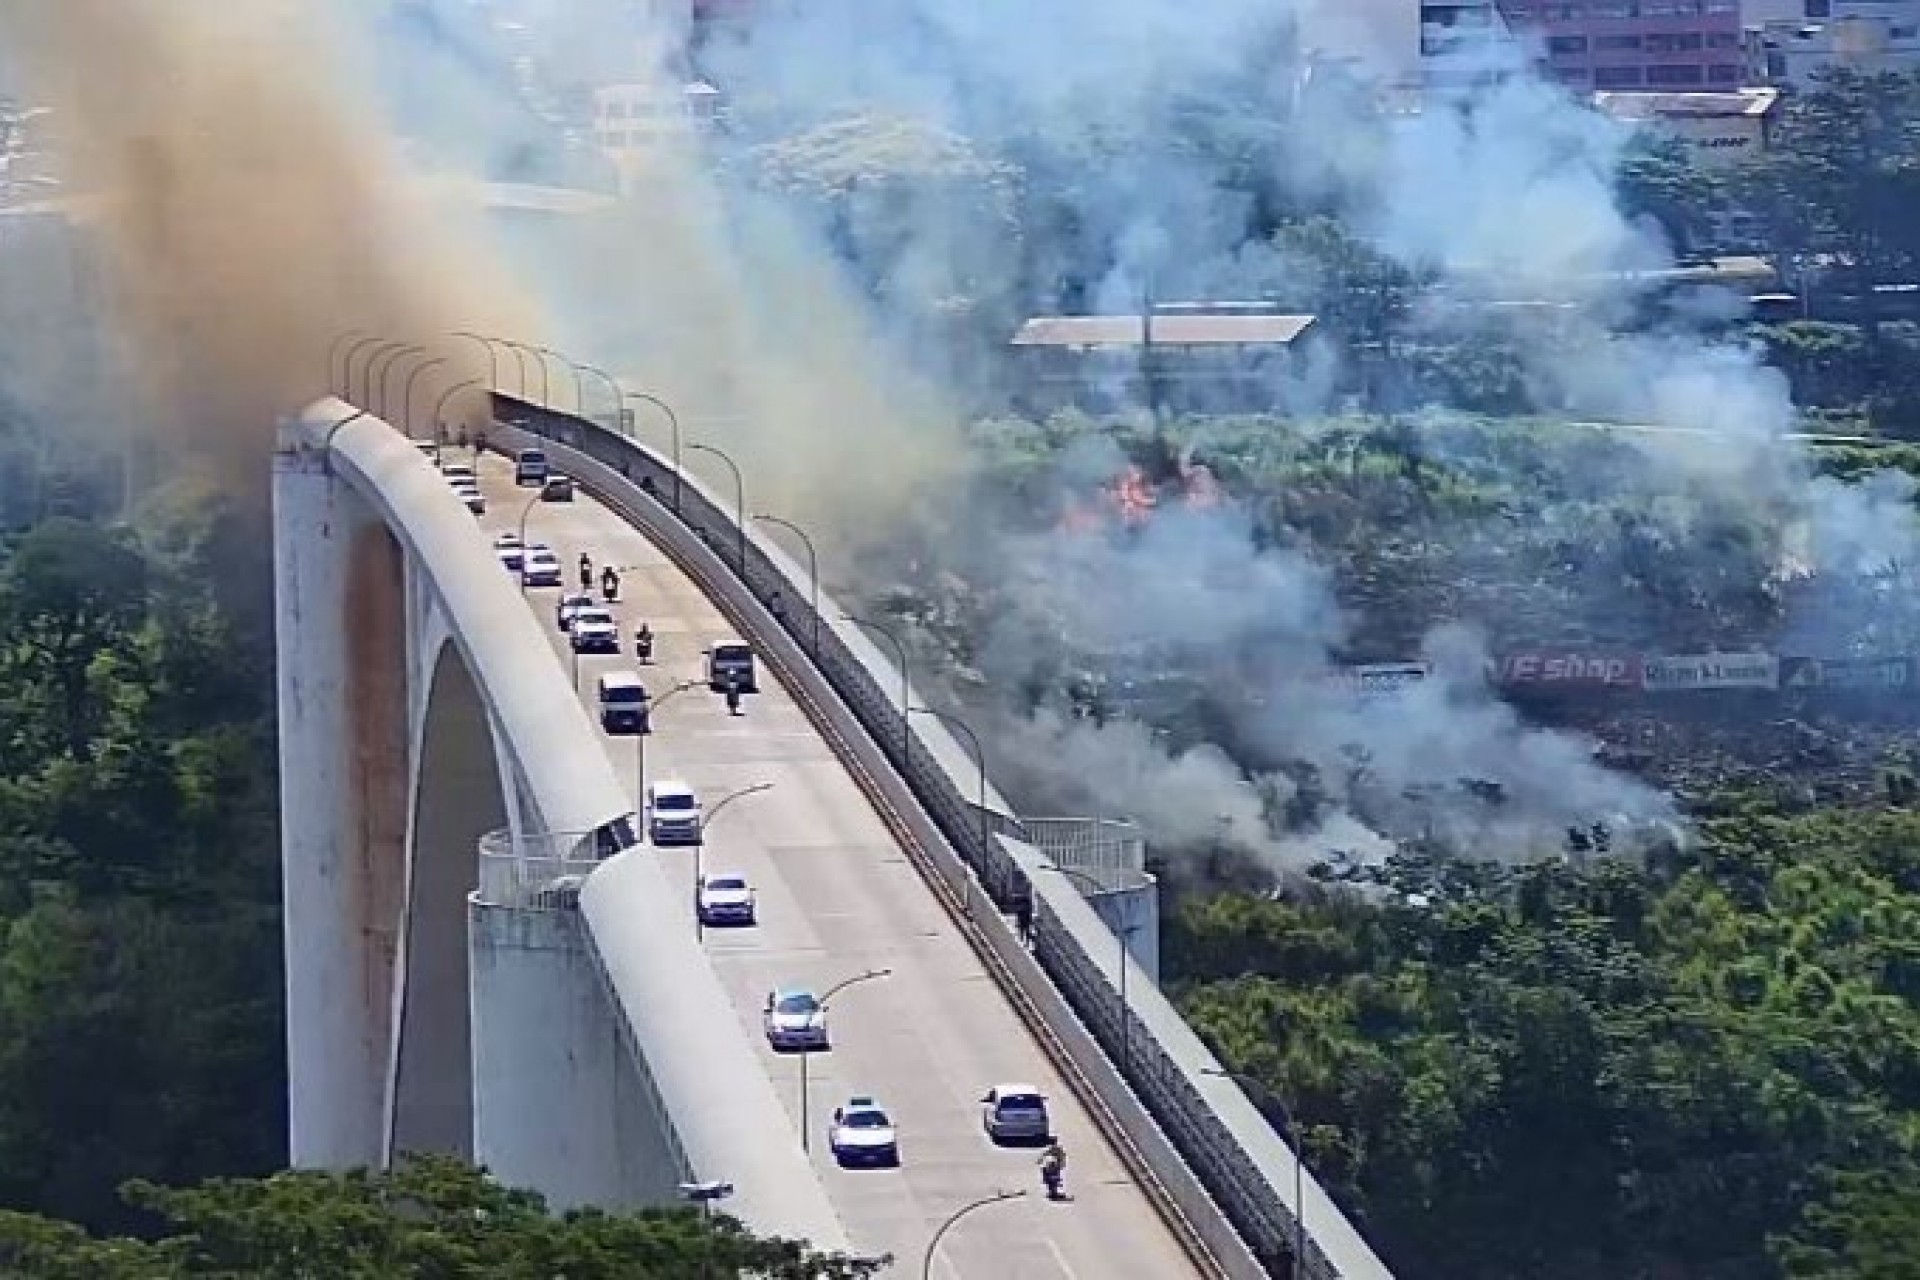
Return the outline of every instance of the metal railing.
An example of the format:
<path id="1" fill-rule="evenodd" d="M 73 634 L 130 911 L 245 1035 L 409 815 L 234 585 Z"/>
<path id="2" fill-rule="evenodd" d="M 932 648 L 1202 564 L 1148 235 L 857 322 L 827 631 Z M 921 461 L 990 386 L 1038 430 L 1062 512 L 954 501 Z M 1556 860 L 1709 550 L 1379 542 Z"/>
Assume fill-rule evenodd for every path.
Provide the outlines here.
<path id="1" fill-rule="evenodd" d="M 999 835 L 1026 842 L 1028 822 L 992 821 L 985 841 L 977 806 L 916 733 L 901 733 L 901 708 L 833 625 L 820 626 L 815 644 L 814 615 L 804 593 L 753 539 L 742 554 L 734 517 L 692 482 L 677 489 L 679 521 L 708 547 L 802 648 L 908 786 L 934 824 L 1002 910 L 1029 895 L 1036 905 L 1032 954 L 1112 1060 L 1125 1042 L 1126 1079 L 1139 1099 L 1250 1246 L 1272 1265 L 1289 1254 L 1293 1241 L 1293 1211 L 1242 1140 L 1200 1092 L 1200 1079 L 1212 1057 L 1158 991 L 1142 992 L 1124 1007 L 1107 968 L 1051 910 Z M 672 466 L 630 440 L 580 420 L 502 399 L 505 424 L 579 451 L 656 498 L 676 493 Z M 1133 853 L 1124 822 L 1060 836 L 1081 856 L 1107 864 L 1118 884 Z M 1302 1274 L 1316 1279 L 1388 1273 L 1352 1230 L 1343 1251 L 1356 1255 L 1350 1267 L 1328 1258 L 1310 1225 Z M 1340 1217 L 1321 1191 L 1325 1216 Z"/>
<path id="2" fill-rule="evenodd" d="M 483 835 L 478 842 L 479 866 L 477 900 L 490 905 L 545 910 L 577 910 L 579 890 L 600 860 L 594 855 L 596 831 L 523 833 L 517 840 L 511 830 L 502 828 Z"/>
<path id="3" fill-rule="evenodd" d="M 1139 827 L 1130 821 L 1102 818 L 1024 818 L 1019 821 L 1027 843 L 1043 854 L 1050 863 L 1085 877 L 1109 893 L 1140 889 L 1153 883 L 1153 879 L 1146 871 L 1146 841 Z"/>

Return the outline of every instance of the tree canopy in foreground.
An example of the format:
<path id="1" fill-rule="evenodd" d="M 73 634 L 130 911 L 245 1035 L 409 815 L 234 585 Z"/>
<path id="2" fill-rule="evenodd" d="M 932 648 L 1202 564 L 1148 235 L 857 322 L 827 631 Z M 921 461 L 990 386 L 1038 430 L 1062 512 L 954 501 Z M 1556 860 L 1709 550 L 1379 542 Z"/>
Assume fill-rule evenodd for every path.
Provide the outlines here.
<path id="1" fill-rule="evenodd" d="M 758 1239 L 730 1217 L 677 1208 L 614 1214 L 591 1210 L 554 1215 L 538 1194 L 505 1188 L 483 1172 L 446 1157 L 417 1157 L 391 1172 L 286 1172 L 262 1179 L 215 1180 L 187 1190 L 130 1182 L 125 1197 L 168 1224 L 153 1241 L 96 1237 L 71 1224 L 25 1214 L 0 1213 L 0 1273 L 21 1280 L 173 1280 L 177 1277 L 218 1277 L 222 1280 L 455 1280 L 489 1277 L 541 1280 L 636 1280 L 748 1276 L 777 1280 L 853 1280 L 873 1274 L 881 1263 L 821 1255 L 796 1242 Z"/>

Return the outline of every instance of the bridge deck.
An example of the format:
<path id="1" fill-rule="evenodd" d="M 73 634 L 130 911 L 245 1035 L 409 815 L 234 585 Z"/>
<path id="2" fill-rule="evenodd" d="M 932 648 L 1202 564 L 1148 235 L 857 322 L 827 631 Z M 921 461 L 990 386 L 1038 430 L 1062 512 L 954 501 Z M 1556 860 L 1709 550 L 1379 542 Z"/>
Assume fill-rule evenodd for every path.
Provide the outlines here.
<path id="1" fill-rule="evenodd" d="M 800 1122 L 799 1062 L 770 1052 L 759 1034 L 759 1010 L 770 987 L 796 984 L 820 991 L 867 969 L 891 968 L 892 977 L 850 989 L 832 1002 L 833 1050 L 811 1056 L 808 1120 L 815 1165 L 856 1247 L 863 1253 L 889 1252 L 912 1271 L 934 1230 L 958 1207 L 997 1190 L 1028 1190 L 1028 1199 L 986 1209 L 959 1226 L 942 1244 L 933 1274 L 952 1280 L 1103 1280 L 1192 1276 L 1193 1267 L 926 888 L 869 803 L 790 696 L 762 669 L 760 693 L 744 698 L 744 715 L 730 718 L 721 698 L 697 687 L 660 708 L 646 752 L 648 778 L 681 777 L 708 801 L 740 787 L 772 782 L 773 790 L 739 800 L 714 822 L 703 858 L 706 870 L 742 870 L 758 890 L 761 923 L 751 930 L 708 930 L 707 948 L 797 1128 Z M 625 657 L 582 657 L 578 686 L 588 698 L 598 673 L 633 666 L 630 629 L 644 618 L 656 635 L 655 663 L 645 675 L 653 691 L 700 674 L 703 646 L 730 633 L 718 610 L 644 537 L 584 495 L 570 505 L 537 503 L 528 515 L 527 538 L 556 548 L 572 588 L 580 551 L 622 567 Z M 992 1147 L 980 1129 L 978 1097 L 995 1081 L 1029 1081 L 1046 1091 L 1069 1156 L 1070 1204 L 1040 1199 L 1035 1152 Z M 897 1170 L 840 1171 L 826 1150 L 825 1122 L 834 1107 L 856 1093 L 872 1093 L 890 1109 L 899 1128 L 903 1165 Z M 516 527 L 531 490 L 516 490 L 506 461 L 487 457 L 479 467 L 490 510 L 480 521 L 489 534 Z M 555 590 L 527 593 L 563 662 L 574 661 L 552 619 Z M 690 849 L 660 852 L 687 897 L 689 931 L 694 870 Z M 623 777 L 637 775 L 633 739 L 608 739 L 608 754 Z"/>

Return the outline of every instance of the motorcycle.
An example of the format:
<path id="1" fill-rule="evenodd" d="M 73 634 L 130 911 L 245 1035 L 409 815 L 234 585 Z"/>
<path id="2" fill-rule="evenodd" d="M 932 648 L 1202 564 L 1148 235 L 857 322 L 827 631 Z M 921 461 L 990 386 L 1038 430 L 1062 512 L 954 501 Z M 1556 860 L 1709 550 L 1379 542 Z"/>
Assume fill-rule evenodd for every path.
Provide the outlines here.
<path id="1" fill-rule="evenodd" d="M 602 593 L 605 601 L 610 604 L 617 601 L 619 592 L 619 578 L 610 568 L 602 577 Z"/>
<path id="2" fill-rule="evenodd" d="M 1064 1162 L 1050 1159 L 1043 1162 L 1041 1166 L 1041 1174 L 1047 1198 L 1054 1201 L 1064 1198 L 1063 1184 L 1064 1180 Z"/>
<path id="3" fill-rule="evenodd" d="M 650 629 L 643 623 L 641 627 L 636 633 L 635 644 L 637 657 L 642 664 L 650 663 L 653 655 L 653 636 Z"/>

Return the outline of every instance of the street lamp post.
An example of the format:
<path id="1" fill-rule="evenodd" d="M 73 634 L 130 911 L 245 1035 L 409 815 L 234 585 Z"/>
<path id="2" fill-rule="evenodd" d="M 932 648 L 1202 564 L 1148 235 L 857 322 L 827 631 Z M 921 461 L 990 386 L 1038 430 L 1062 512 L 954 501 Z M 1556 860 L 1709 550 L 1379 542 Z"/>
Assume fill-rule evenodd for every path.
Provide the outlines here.
<path id="1" fill-rule="evenodd" d="M 524 351 L 533 356 L 535 366 L 539 369 L 541 378 L 540 403 L 543 408 L 550 408 L 550 395 L 549 370 L 541 348 L 511 340 L 502 339 L 509 347 L 515 350 L 516 355 Z"/>
<path id="2" fill-rule="evenodd" d="M 580 367 L 562 352 L 546 347 L 536 347 L 535 350 L 544 358 L 551 357 L 559 360 L 567 366 L 572 373 L 576 395 L 575 415 L 584 417 L 584 397 L 582 372 Z"/>
<path id="3" fill-rule="evenodd" d="M 698 896 L 703 870 L 703 854 L 706 832 L 724 809 L 733 802 L 750 795 L 758 794 L 772 789 L 773 783 L 768 782 L 754 784 L 729 793 L 708 810 L 701 822 L 699 833 L 694 845 L 695 912 L 696 942 L 704 939 L 704 926 L 698 906 Z"/>
<path id="4" fill-rule="evenodd" d="M 623 398 L 643 401 L 659 409 L 666 417 L 670 426 L 673 469 L 673 497 L 672 506 L 677 517 L 681 512 L 682 468 L 682 436 L 680 423 L 676 413 L 664 399 L 650 394 L 638 392 L 625 392 Z"/>
<path id="5" fill-rule="evenodd" d="M 366 409 L 372 409 L 371 391 L 353 386 L 353 358 L 364 350 L 368 357 L 361 364 L 361 375 L 372 371 L 372 365 L 383 351 L 398 344 L 389 338 L 363 338 L 349 347 L 346 362 L 348 373 L 348 387 L 344 392 L 350 401 Z M 360 381 L 365 383 L 365 375 Z"/>
<path id="6" fill-rule="evenodd" d="M 364 371 L 363 404 L 374 408 L 378 416 L 385 418 L 384 393 L 386 372 L 397 359 L 421 351 L 419 347 L 412 344 L 395 342 L 377 349 L 367 362 Z"/>
<path id="7" fill-rule="evenodd" d="M 1229 1080 L 1252 1092 L 1263 1095 L 1278 1112 L 1283 1136 L 1294 1157 L 1294 1241 L 1289 1271 L 1294 1280 L 1298 1280 L 1305 1272 L 1306 1235 L 1304 1224 L 1304 1154 L 1292 1111 L 1274 1091 L 1257 1077 L 1227 1069 L 1202 1067 L 1199 1074 Z"/>
<path id="8" fill-rule="evenodd" d="M 432 415 L 434 423 L 436 440 L 440 438 L 445 423 L 444 418 L 445 408 L 455 394 L 483 385 L 484 380 L 477 378 L 471 378 L 455 384 L 446 389 L 436 401 Z"/>
<path id="9" fill-rule="evenodd" d="M 890 628 L 873 620 L 843 612 L 842 619 L 885 637 L 892 643 L 900 660 L 901 672 L 901 734 L 902 762 L 903 768 L 910 757 L 910 736 L 909 713 L 911 706 L 911 684 L 908 652 L 900 636 Z"/>
<path id="10" fill-rule="evenodd" d="M 1123 1077 L 1127 1074 L 1130 1064 L 1130 1008 L 1128 992 L 1128 972 L 1131 967 L 1129 941 L 1139 930 L 1139 925 L 1109 924 L 1119 943 L 1118 970 L 1118 985 L 1120 1045 L 1119 1066 Z M 1105 893 L 1109 889 L 1089 874 L 1054 864 L 1044 864 L 1041 869 L 1059 874 L 1077 882 L 1092 886 L 1095 894 Z"/>
<path id="11" fill-rule="evenodd" d="M 389 340 L 381 336 L 373 335 L 356 341 L 346 352 L 342 362 L 343 374 L 343 383 L 340 394 L 350 400 L 354 400 L 353 365 L 356 356 L 370 348 L 378 349 Z"/>
<path id="12" fill-rule="evenodd" d="M 945 1220 L 930 1239 L 925 1251 L 921 1271 L 921 1280 L 931 1280 L 933 1261 L 937 1247 L 949 1231 L 968 1215 L 977 1210 L 1007 1201 L 1024 1197 L 1027 1193 L 1023 1191 L 1000 1191 L 964 1205 Z"/>
<path id="13" fill-rule="evenodd" d="M 728 454 L 713 445 L 696 442 L 687 446 L 692 451 L 709 453 L 721 460 L 731 472 L 736 488 L 736 517 L 738 537 L 738 566 L 742 584 L 748 583 L 747 555 L 747 525 L 743 477 L 738 467 Z"/>
<path id="14" fill-rule="evenodd" d="M 351 329 L 338 334 L 329 345 L 327 357 L 328 389 L 337 393 L 342 391 L 345 379 L 344 373 L 336 377 L 336 359 L 343 345 L 366 336 L 366 331 L 358 329 Z"/>
<path id="15" fill-rule="evenodd" d="M 652 718 L 667 702 L 690 689 L 701 687 L 704 683 L 695 679 L 676 684 L 661 696 L 650 700 L 646 720 L 636 739 L 636 813 L 644 807 L 646 771 L 646 740 L 652 733 Z"/>
<path id="16" fill-rule="evenodd" d="M 390 422 L 389 405 L 392 379 L 394 371 L 402 366 L 406 361 L 429 355 L 428 350 L 424 346 L 410 345 L 408 349 L 389 359 L 383 371 L 378 390 L 378 398 L 381 416 Z M 403 419 L 407 407 L 403 400 Z"/>
<path id="17" fill-rule="evenodd" d="M 957 716 L 926 707 L 912 707 L 909 713 L 930 716 L 960 731 L 970 742 L 978 768 L 978 805 L 980 820 L 981 861 L 978 869 L 984 874 L 991 847 L 992 824 L 988 800 L 988 781 L 986 760 L 982 743 L 972 728 Z M 961 889 L 964 911 L 971 919 L 972 911 L 970 885 L 963 866 L 961 872 Z"/>
<path id="18" fill-rule="evenodd" d="M 605 370 L 592 365 L 576 363 L 575 367 L 577 371 L 595 376 L 604 382 L 611 392 L 614 408 L 614 428 L 618 429 L 620 418 L 624 408 L 623 394 L 617 380 Z M 584 407 L 581 412 L 585 416 Z"/>
<path id="19" fill-rule="evenodd" d="M 525 346 L 512 340 L 493 336 L 462 331 L 457 335 L 475 338 L 487 344 L 491 359 L 496 344 L 507 349 L 514 355 L 519 381 L 519 393 L 522 400 L 526 399 L 529 393 Z"/>
<path id="20" fill-rule="evenodd" d="M 498 390 L 498 352 L 493 339 L 471 331 L 454 331 L 453 336 L 465 338 L 480 343 L 487 353 L 489 368 L 488 384 L 491 389 Z"/>
<path id="21" fill-rule="evenodd" d="M 810 1152 L 810 1079 L 809 1064 L 811 1050 L 803 1049 L 799 1055 L 800 1088 L 799 1092 L 800 1114 L 800 1128 L 803 1151 Z M 827 1016 L 830 1001 L 838 994 L 858 984 L 890 977 L 893 972 L 890 968 L 867 971 L 843 980 L 827 990 L 819 999 L 818 1016 L 823 1019 Z"/>
<path id="22" fill-rule="evenodd" d="M 820 612 L 819 607 L 819 577 L 817 552 L 811 539 L 804 529 L 791 521 L 765 513 L 758 513 L 754 518 L 762 522 L 775 525 L 791 532 L 801 541 L 807 553 L 809 569 L 811 624 L 810 647 L 816 657 L 819 651 Z"/>
<path id="23" fill-rule="evenodd" d="M 410 438 L 412 437 L 411 424 L 411 408 L 413 401 L 413 390 L 418 380 L 423 373 L 449 363 L 444 357 L 437 357 L 415 367 L 409 374 L 403 386 L 402 407 L 403 429 Z"/>

